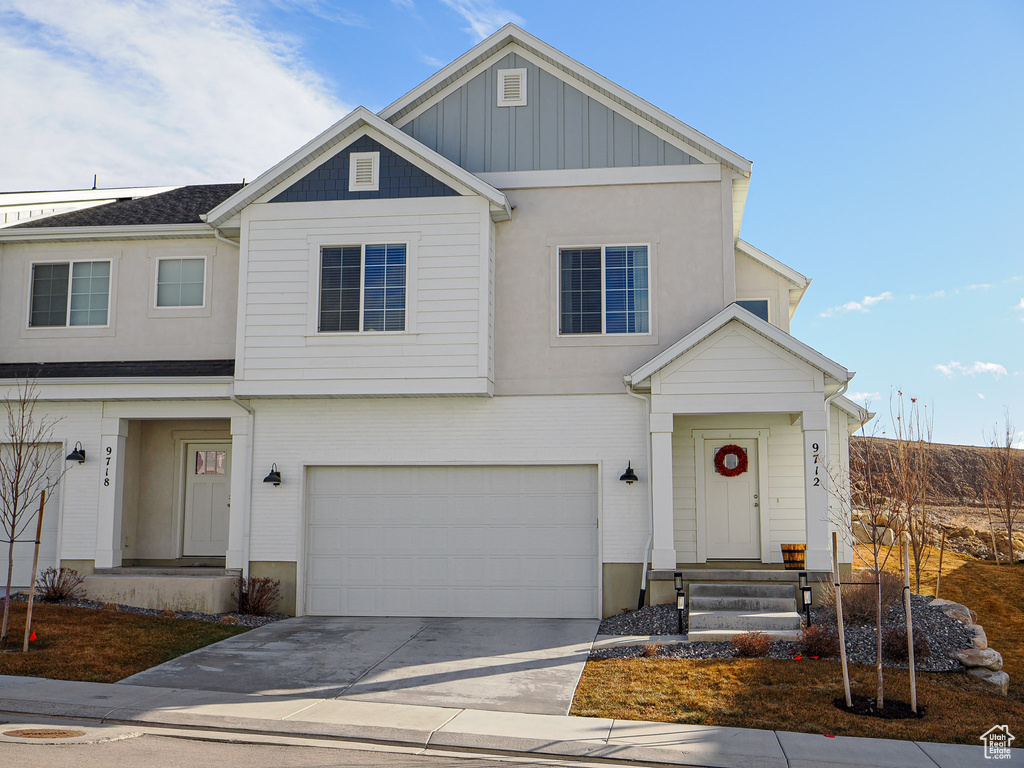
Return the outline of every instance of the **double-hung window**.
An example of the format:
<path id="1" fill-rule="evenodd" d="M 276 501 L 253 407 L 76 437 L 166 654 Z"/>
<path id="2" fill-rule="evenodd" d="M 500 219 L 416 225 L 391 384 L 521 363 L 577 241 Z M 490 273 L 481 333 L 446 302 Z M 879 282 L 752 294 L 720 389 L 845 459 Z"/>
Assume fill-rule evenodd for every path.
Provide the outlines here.
<path id="1" fill-rule="evenodd" d="M 32 277 L 29 327 L 41 327 L 106 326 L 108 322 L 111 261 L 76 261 L 74 262 L 35 264 L 32 268 Z"/>
<path id="2" fill-rule="evenodd" d="M 563 248 L 559 250 L 560 308 L 559 333 L 563 335 L 604 334 L 646 334 L 650 332 L 648 264 L 648 248 L 644 245 L 575 248 Z"/>
<path id="3" fill-rule="evenodd" d="M 321 248 L 319 332 L 404 331 L 406 326 L 406 244 L 372 244 L 325 247 Z"/>

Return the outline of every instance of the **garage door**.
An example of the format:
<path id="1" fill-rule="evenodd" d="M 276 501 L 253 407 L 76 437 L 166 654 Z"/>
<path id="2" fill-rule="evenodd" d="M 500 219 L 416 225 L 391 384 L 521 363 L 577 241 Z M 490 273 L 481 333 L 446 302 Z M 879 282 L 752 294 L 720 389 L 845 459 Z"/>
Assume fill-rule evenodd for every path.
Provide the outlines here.
<path id="1" fill-rule="evenodd" d="M 309 615 L 523 617 L 598 617 L 597 470 L 592 466 L 489 466 L 433 467 L 348 467 L 310 468 L 308 478 L 305 608 Z"/>

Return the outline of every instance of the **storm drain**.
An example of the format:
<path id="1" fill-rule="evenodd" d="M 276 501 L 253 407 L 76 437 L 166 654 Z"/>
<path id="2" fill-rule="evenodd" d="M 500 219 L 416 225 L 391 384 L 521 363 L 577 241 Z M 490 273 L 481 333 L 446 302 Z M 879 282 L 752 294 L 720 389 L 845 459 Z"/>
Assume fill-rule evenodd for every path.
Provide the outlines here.
<path id="1" fill-rule="evenodd" d="M 21 729 L 3 732 L 3 736 L 18 738 L 41 739 L 54 739 L 73 738 L 85 736 L 86 732 L 77 730 L 44 728 L 35 728 L 31 729 Z"/>

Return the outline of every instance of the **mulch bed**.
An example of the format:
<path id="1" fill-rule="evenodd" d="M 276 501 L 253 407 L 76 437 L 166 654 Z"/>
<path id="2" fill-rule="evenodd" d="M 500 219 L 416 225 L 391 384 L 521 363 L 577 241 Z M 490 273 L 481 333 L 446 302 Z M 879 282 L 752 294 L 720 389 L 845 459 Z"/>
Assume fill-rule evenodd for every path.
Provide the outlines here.
<path id="1" fill-rule="evenodd" d="M 907 702 L 886 698 L 882 709 L 877 708 L 877 699 L 858 695 L 851 695 L 853 706 L 848 708 L 844 696 L 833 699 L 833 704 L 836 708 L 848 713 L 888 720 L 922 719 L 925 715 L 927 707 L 919 706 L 916 714 Z"/>

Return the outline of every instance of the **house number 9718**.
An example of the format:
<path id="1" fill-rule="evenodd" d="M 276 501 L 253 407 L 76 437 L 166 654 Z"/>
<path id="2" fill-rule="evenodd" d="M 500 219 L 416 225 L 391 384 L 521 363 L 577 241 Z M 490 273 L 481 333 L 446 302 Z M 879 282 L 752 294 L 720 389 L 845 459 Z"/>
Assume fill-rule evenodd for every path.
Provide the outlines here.
<path id="1" fill-rule="evenodd" d="M 112 455 L 112 447 L 108 446 L 106 449 L 105 470 L 103 485 L 106 486 L 110 486 L 110 479 L 109 474 Z"/>
<path id="2" fill-rule="evenodd" d="M 821 485 L 819 474 L 819 459 L 820 451 L 819 444 L 816 442 L 811 445 L 814 470 L 813 485 L 816 487 Z"/>

